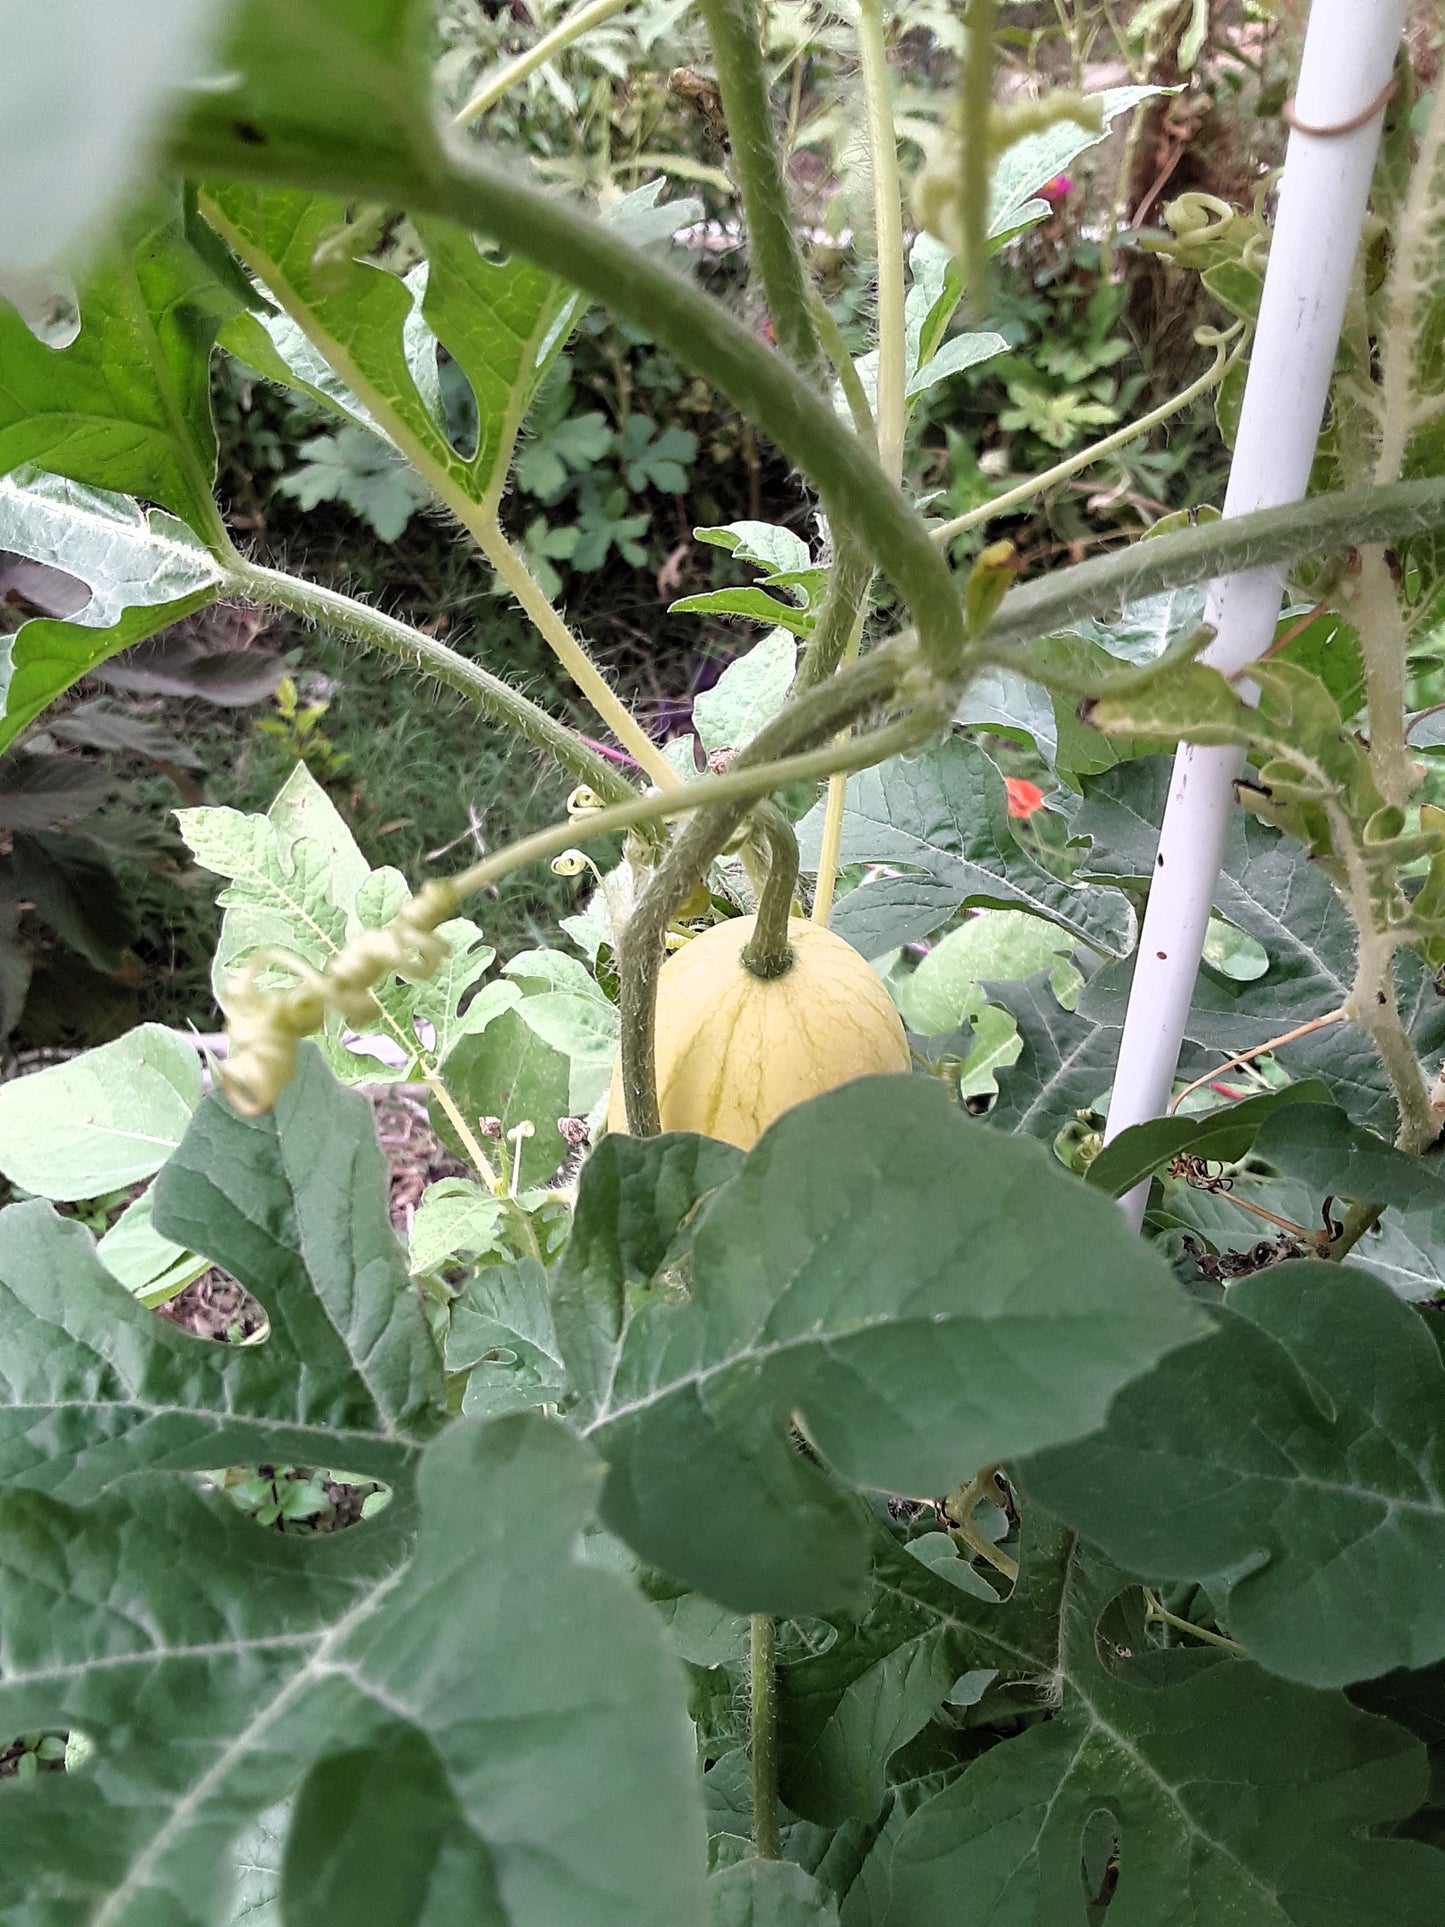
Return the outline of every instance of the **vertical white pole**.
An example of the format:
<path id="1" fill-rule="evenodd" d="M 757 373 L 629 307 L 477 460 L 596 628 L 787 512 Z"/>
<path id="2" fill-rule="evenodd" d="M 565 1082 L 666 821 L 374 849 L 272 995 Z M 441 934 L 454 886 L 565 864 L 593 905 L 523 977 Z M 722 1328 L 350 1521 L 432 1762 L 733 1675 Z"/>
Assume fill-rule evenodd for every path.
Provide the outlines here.
<path id="1" fill-rule="evenodd" d="M 1303 498 L 1319 435 L 1380 136 L 1385 94 L 1403 25 L 1406 0 L 1313 0 L 1261 306 L 1224 510 L 1227 517 Z M 1242 759 L 1236 750 L 1183 747 L 1177 755 L 1143 927 L 1109 1110 L 1107 1138 L 1164 1112 L 1172 1087 L 1206 932 Z M 1231 675 L 1261 654 L 1273 638 L 1284 586 L 1283 567 L 1238 573 L 1213 585 L 1205 618 L 1218 632 L 1203 660 Z M 1147 1197 L 1147 1182 L 1120 1201 L 1134 1225 L 1141 1222 Z"/>

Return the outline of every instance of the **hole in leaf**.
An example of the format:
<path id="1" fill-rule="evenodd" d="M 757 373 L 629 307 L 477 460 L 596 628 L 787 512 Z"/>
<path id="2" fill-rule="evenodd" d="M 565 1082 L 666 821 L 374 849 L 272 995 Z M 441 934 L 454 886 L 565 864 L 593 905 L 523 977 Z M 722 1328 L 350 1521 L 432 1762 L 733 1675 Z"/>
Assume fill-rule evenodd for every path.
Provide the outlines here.
<path id="1" fill-rule="evenodd" d="M 1117 1891 L 1119 1875 L 1119 1830 L 1114 1816 L 1104 1809 L 1096 1809 L 1087 1819 L 1083 1831 L 1080 1868 L 1086 1903 L 1091 1920 L 1110 1905 Z"/>
<path id="2" fill-rule="evenodd" d="M 1203 950 L 1203 960 L 1212 970 L 1234 982 L 1252 982 L 1266 974 L 1270 966 L 1268 953 L 1258 941 L 1217 914 L 1212 914 L 1209 920 Z"/>
<path id="3" fill-rule="evenodd" d="M 79 1730 L 45 1729 L 17 1736 L 7 1743 L 0 1743 L 0 1779 L 28 1780 L 43 1773 L 74 1772 L 84 1765 L 92 1751 L 92 1742 Z"/>
<path id="4" fill-rule="evenodd" d="M 218 1267 L 212 1266 L 170 1299 L 155 1307 L 156 1314 L 196 1337 L 228 1344 L 257 1344 L 265 1341 L 270 1323 L 263 1307 L 241 1284 Z"/>
<path id="5" fill-rule="evenodd" d="M 829 1651 L 838 1639 L 838 1628 L 828 1621 L 816 1618 L 797 1618 L 780 1622 L 777 1633 L 777 1661 L 784 1666 L 820 1656 Z"/>
<path id="6" fill-rule="evenodd" d="M 348 1529 L 384 1509 L 391 1499 L 391 1488 L 382 1482 L 340 1469 L 290 1465 L 262 1465 L 225 1468 L 202 1475 L 214 1489 L 225 1494 L 236 1508 L 260 1527 L 292 1535 L 325 1535 Z"/>
<path id="7" fill-rule="evenodd" d="M 0 631 L 10 632 L 34 616 L 68 620 L 83 611 L 92 599 L 92 590 L 86 582 L 68 572 L 17 554 L 0 551 Z"/>

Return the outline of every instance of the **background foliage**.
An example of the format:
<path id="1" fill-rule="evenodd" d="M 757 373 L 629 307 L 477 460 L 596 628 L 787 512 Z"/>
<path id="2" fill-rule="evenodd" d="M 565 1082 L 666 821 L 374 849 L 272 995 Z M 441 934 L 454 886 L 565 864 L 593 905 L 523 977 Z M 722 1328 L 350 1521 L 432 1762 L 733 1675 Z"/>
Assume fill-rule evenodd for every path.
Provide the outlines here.
<path id="1" fill-rule="evenodd" d="M 455 112 L 561 14 L 383 0 L 179 0 L 168 26 L 124 0 L 134 59 L 104 36 L 47 50 L 29 9 L 15 64 L 68 161 L 47 189 L 19 132 L 15 206 L 44 193 L 81 269 L 62 287 L 0 220 L 0 518 L 10 630 L 0 737 L 0 1022 L 25 1074 L 0 1086 L 0 1531 L 0 1892 L 6 1917 L 64 1922 L 924 1927 L 949 1922 L 1381 1927 L 1441 1919 L 1442 1199 L 1425 1114 L 1441 1049 L 1445 827 L 1432 739 L 1441 669 L 1438 30 L 1408 42 L 1311 504 L 1213 529 L 1258 285 L 1292 24 L 1256 7 L 1001 8 L 999 92 L 1104 87 L 1112 133 L 1053 118 L 997 162 L 987 315 L 942 242 L 910 231 L 904 282 L 887 287 L 858 32 L 886 33 L 897 144 L 910 177 L 945 145 L 965 42 L 953 8 L 766 6 L 761 48 L 808 270 L 838 338 L 839 394 L 813 375 L 790 420 L 724 406 L 713 387 L 787 369 L 739 199 L 750 163 L 711 72 L 729 4 L 619 6 L 500 95 L 467 152 L 511 157 L 500 179 L 437 145 L 426 87 Z M 827 796 L 812 779 L 777 786 L 802 846 L 804 896 L 840 881 L 832 928 L 874 962 L 908 1023 L 917 1075 L 856 1081 L 785 1114 L 755 1146 L 599 1132 L 627 1007 L 627 930 L 668 858 L 633 784 L 747 766 L 804 708 L 855 536 L 771 440 L 885 411 L 895 382 L 909 519 L 860 435 L 831 445 L 891 509 L 857 672 L 879 675 L 929 558 L 974 674 L 928 736 L 851 780 L 831 858 Z M 1171 1115 L 1100 1144 L 1172 745 L 1234 742 L 1250 756 Z M 658 293 L 653 339 L 531 258 L 476 245 L 439 187 L 521 197 L 540 258 L 560 187 L 599 211 L 568 266 Z M 271 1109 L 243 1116 L 175 1022 L 243 1024 L 248 994 L 315 990 L 317 1016 Z M 1199 662 L 1202 578 L 1277 555 L 1295 568 L 1257 710 Z M 429 976 L 384 947 L 421 881 L 564 812 L 578 845 L 446 919 Z M 668 940 L 754 905 L 755 850 L 718 843 Z M 375 1134 L 377 1092 L 427 1134 L 427 1167 L 402 1199 Z M 1057 458 L 1161 403 L 1166 427 L 1062 474 Z M 372 962 L 365 1026 L 330 991 L 359 954 Z M 1207 188 L 1224 208 L 1201 242 L 1178 199 Z M 181 92 L 208 44 L 235 84 Z M 1113 1200 L 1147 1183 L 1146 1237 L 1129 1234 Z M 627 838 L 591 838 L 602 802 L 638 818 Z M 985 544 L 1007 533 L 1023 588 Z M 578 636 L 633 702 L 618 707 Z"/>

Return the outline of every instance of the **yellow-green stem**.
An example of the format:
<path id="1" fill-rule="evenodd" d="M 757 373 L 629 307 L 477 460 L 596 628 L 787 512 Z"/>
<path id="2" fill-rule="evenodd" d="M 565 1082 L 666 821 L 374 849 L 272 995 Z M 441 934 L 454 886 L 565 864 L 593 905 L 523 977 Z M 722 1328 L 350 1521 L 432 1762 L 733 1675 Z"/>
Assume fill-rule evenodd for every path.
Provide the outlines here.
<path id="1" fill-rule="evenodd" d="M 830 919 L 835 892 L 846 806 L 848 773 L 840 770 L 829 779 L 811 919 L 817 926 L 826 927 Z M 860 607 L 844 652 L 844 663 L 856 659 L 867 609 Z"/>
<path id="2" fill-rule="evenodd" d="M 1383 547 L 1371 544 L 1358 549 L 1358 571 L 1347 580 L 1343 603 L 1356 628 L 1364 670 L 1369 734 L 1369 763 L 1374 783 L 1387 802 L 1403 809 L 1408 805 L 1418 779 L 1405 734 L 1405 696 L 1408 635 L 1395 584 Z"/>
<path id="3" fill-rule="evenodd" d="M 1201 1641 L 1241 1656 L 1245 1649 L 1237 1642 L 1212 1630 L 1201 1627 L 1175 1614 L 1166 1608 L 1151 1589 L 1145 1587 L 1146 1619 L 1163 1623 Z"/>
<path id="4" fill-rule="evenodd" d="M 733 770 L 722 776 L 701 779 L 669 794 L 639 797 L 634 803 L 613 807 L 542 830 L 475 864 L 449 882 L 455 905 L 531 863 L 549 860 L 574 846 L 715 803 L 752 800 L 790 783 L 820 780 L 839 768 L 859 769 L 917 743 L 921 734 L 918 725 L 901 721 L 857 737 L 768 763 Z"/>
<path id="5" fill-rule="evenodd" d="M 815 331 L 841 387 L 857 432 L 871 441 L 876 440 L 876 425 L 868 397 L 839 325 L 821 295 L 815 290 L 810 290 L 810 303 Z"/>
<path id="6" fill-rule="evenodd" d="M 660 790 L 680 789 L 683 781 L 617 695 L 533 577 L 524 559 L 495 522 L 473 530 L 484 556 L 620 744 Z"/>
<path id="7" fill-rule="evenodd" d="M 473 1166 L 490 1191 L 497 1193 L 501 1187 L 500 1178 L 441 1078 L 435 1071 L 428 1069 L 424 1071 L 424 1081 L 449 1121 Z"/>
<path id="8" fill-rule="evenodd" d="M 1216 344 L 1216 361 L 1205 374 L 1150 412 L 1053 467 L 973 509 L 933 528 L 933 539 L 942 544 L 1017 507 L 1151 431 L 1221 383 L 1232 356 L 1223 341 Z"/>
<path id="9" fill-rule="evenodd" d="M 659 788 L 676 788 L 681 780 L 646 735 L 556 611 L 500 528 L 496 510 L 503 477 L 496 480 L 482 501 L 469 492 L 440 451 L 417 433 L 409 418 L 370 381 L 344 342 L 326 331 L 304 294 L 281 275 L 278 265 L 253 245 L 213 200 L 202 197 L 205 216 L 269 290 L 341 378 L 365 402 L 377 422 L 475 542 L 620 743 Z"/>
<path id="10" fill-rule="evenodd" d="M 981 318 L 987 307 L 988 275 L 987 226 L 991 184 L 994 48 L 997 0 L 970 0 L 965 30 L 966 38 L 959 99 L 960 125 L 960 215 L 963 245 L 961 263 L 968 312 L 975 319 Z"/>
<path id="11" fill-rule="evenodd" d="M 800 251 L 775 131 L 756 0 L 696 0 L 708 34 L 746 223 L 751 261 L 760 281 L 777 343 L 802 374 L 821 374 L 822 357 L 814 334 L 807 273 Z"/>
<path id="12" fill-rule="evenodd" d="M 555 58 L 586 33 L 610 19 L 628 4 L 628 0 L 587 0 L 529 48 L 495 69 L 454 117 L 454 126 L 466 126 L 482 116 L 512 88 L 549 60 Z"/>
<path id="13" fill-rule="evenodd" d="M 867 125 L 876 243 L 876 276 L 878 319 L 877 442 L 880 466 L 893 483 L 901 482 L 906 421 L 906 374 L 905 269 L 901 189 L 882 0 L 859 0 L 859 40 Z"/>
<path id="14" fill-rule="evenodd" d="M 1354 1021 L 1368 1036 L 1389 1079 L 1399 1116 L 1396 1146 L 1412 1155 L 1420 1155 L 1438 1139 L 1442 1120 L 1433 1105 L 1431 1092 L 1399 1011 L 1394 978 L 1395 937 L 1362 923 L 1356 977 L 1349 1004 Z"/>
<path id="15" fill-rule="evenodd" d="M 875 432 L 880 466 L 894 484 L 901 482 L 907 419 L 906 388 L 906 300 L 902 196 L 882 0 L 860 0 L 858 33 L 868 135 L 876 244 L 876 277 L 878 320 L 878 365 Z M 831 915 L 847 794 L 847 775 L 842 773 L 830 778 L 812 915 L 813 922 L 825 927 Z M 859 607 L 844 650 L 843 662 L 854 660 L 860 646 L 866 605 Z"/>
<path id="16" fill-rule="evenodd" d="M 367 645 L 381 649 L 471 699 L 494 720 L 518 733 L 534 746 L 552 756 L 575 782 L 588 785 L 606 803 L 626 802 L 634 791 L 626 777 L 564 724 L 472 660 L 413 627 L 344 593 L 248 561 L 233 552 L 229 564 L 234 590 L 258 604 L 295 613 L 314 623 L 329 625 Z"/>

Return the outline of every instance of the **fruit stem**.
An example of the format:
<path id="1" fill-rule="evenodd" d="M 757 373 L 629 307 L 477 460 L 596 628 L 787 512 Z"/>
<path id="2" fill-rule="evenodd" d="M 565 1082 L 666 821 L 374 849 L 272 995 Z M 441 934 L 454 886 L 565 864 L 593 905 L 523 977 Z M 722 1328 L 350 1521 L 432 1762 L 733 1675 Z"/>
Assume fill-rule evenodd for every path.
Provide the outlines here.
<path id="1" fill-rule="evenodd" d="M 796 956 L 789 938 L 789 924 L 793 912 L 799 873 L 799 849 L 791 824 L 776 805 L 764 799 L 753 810 L 754 831 L 768 847 L 768 874 L 760 894 L 752 937 L 740 953 L 740 961 L 752 975 L 767 982 L 790 972 Z"/>

